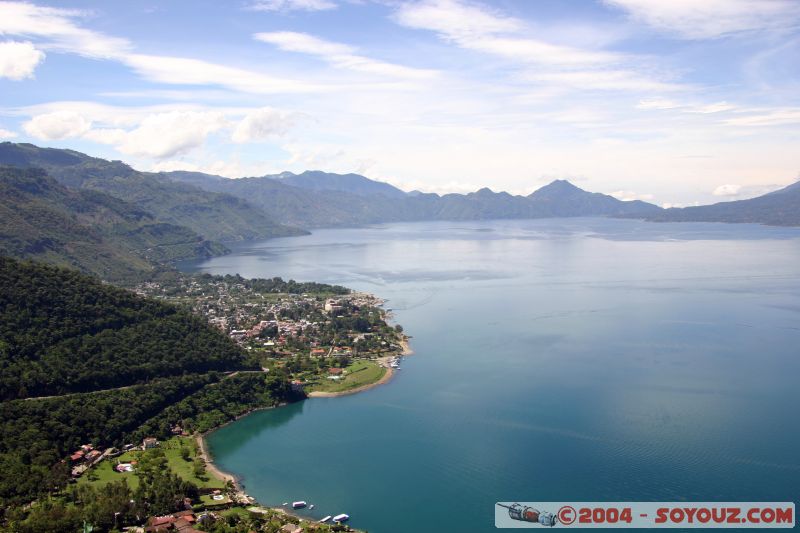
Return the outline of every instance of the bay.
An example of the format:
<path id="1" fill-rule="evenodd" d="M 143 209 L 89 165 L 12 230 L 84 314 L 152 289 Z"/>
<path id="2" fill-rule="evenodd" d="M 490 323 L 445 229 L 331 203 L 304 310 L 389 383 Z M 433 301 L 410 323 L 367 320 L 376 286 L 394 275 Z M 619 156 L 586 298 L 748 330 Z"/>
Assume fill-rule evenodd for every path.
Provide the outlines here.
<path id="1" fill-rule="evenodd" d="M 315 231 L 312 235 L 236 245 L 233 254 L 182 267 L 220 274 L 239 273 L 248 277 L 281 277 L 341 284 L 383 297 L 409 335 L 415 352 L 389 384 L 353 396 L 315 399 L 251 415 L 211 434 L 207 440 L 218 466 L 241 477 L 247 492 L 267 506 L 302 499 L 316 504 L 309 517 L 347 512 L 353 526 L 374 532 L 493 531 L 495 501 L 682 501 L 789 501 L 800 495 L 800 419 L 795 411 L 800 402 L 800 229 L 699 223 L 661 224 L 609 219 L 554 219 L 550 220 L 410 223 Z"/>

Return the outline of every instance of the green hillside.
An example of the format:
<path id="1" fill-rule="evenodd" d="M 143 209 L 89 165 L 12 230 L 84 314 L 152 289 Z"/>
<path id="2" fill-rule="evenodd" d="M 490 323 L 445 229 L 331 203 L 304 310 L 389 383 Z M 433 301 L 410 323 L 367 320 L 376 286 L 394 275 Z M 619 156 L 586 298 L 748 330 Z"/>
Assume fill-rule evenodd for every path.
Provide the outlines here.
<path id="1" fill-rule="evenodd" d="M 0 257 L 0 406 L 0 515 L 11 506 L 21 505 L 46 494 L 63 490 L 69 477 L 69 463 L 61 461 L 79 445 L 89 443 L 103 447 L 141 441 L 142 436 L 168 437 L 174 423 L 190 430 L 212 427 L 239 416 L 248 410 L 293 400 L 293 394 L 284 375 L 266 375 L 260 371 L 227 373 L 254 368 L 247 355 L 225 335 L 189 312 L 159 301 L 146 299 L 72 270 Z"/>
<path id="2" fill-rule="evenodd" d="M 31 258 L 96 274 L 107 280 L 120 280 L 152 271 L 155 264 L 176 260 L 208 257 L 226 252 L 224 246 L 204 239 L 188 228 L 158 221 L 145 210 L 98 191 L 69 189 L 47 176 L 42 170 L 0 167 L 0 253 L 19 258 Z"/>
<path id="3" fill-rule="evenodd" d="M 94 279 L 68 270 L 0 257 L 0 363 L 3 369 L 0 379 L 0 400 L 107 389 L 135 384 L 157 377 L 240 369 L 246 366 L 243 352 L 222 333 L 209 327 L 203 319 L 164 303 L 141 298 L 131 292 L 105 285 Z"/>
<path id="4" fill-rule="evenodd" d="M 49 148 L 41 148 L 31 144 L 3 142 L 0 146 L 0 164 L 26 168 L 41 168 L 61 183 L 73 189 L 85 189 L 103 192 L 135 205 L 144 210 L 161 222 L 187 227 L 207 239 L 218 241 L 232 241 L 302 234 L 301 230 L 284 226 L 277 223 L 265 212 L 244 199 L 227 194 L 206 191 L 188 184 L 159 179 L 158 175 L 136 171 L 124 163 L 96 158 L 75 151 Z"/>

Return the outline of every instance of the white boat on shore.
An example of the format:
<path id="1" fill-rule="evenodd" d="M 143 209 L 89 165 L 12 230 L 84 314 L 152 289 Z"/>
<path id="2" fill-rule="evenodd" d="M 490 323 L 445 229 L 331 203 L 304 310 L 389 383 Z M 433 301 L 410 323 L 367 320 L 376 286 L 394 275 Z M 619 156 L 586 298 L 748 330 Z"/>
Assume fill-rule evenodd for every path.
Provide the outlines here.
<path id="1" fill-rule="evenodd" d="M 349 520 L 349 515 L 343 513 L 333 517 L 333 521 L 335 522 L 339 522 L 340 523 Z"/>
<path id="2" fill-rule="evenodd" d="M 331 515 L 327 515 L 318 521 L 318 523 L 325 523 L 329 521 L 332 517 Z"/>
<path id="3" fill-rule="evenodd" d="M 292 507 L 295 509 L 299 509 L 304 508 L 307 506 L 307 502 L 305 501 L 296 501 L 292 503 Z"/>

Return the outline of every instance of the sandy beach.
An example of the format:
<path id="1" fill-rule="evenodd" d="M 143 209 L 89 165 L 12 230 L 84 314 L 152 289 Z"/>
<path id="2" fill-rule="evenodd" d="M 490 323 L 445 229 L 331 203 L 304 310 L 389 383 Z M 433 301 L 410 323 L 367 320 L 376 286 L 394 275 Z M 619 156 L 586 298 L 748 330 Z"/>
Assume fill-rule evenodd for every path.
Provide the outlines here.
<path id="1" fill-rule="evenodd" d="M 198 455 L 204 460 L 206 467 L 206 471 L 211 475 L 219 479 L 221 479 L 227 482 L 229 481 L 233 484 L 237 491 L 241 493 L 237 480 L 234 476 L 217 468 L 213 461 L 213 459 L 208 452 L 204 438 L 204 435 L 196 435 L 196 440 L 198 447 Z"/>

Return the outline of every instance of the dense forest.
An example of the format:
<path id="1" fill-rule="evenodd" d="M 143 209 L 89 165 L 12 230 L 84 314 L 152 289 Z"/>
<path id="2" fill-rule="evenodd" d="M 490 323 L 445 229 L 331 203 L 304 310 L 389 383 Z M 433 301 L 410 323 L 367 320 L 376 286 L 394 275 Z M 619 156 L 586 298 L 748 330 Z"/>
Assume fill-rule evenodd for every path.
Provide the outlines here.
<path id="1" fill-rule="evenodd" d="M 209 281 L 223 281 L 229 284 L 240 284 L 249 289 L 259 293 L 277 293 L 300 294 L 309 293 L 318 294 L 322 293 L 337 294 L 341 295 L 350 293 L 350 289 L 339 285 L 332 285 L 313 282 L 298 282 L 294 280 L 290 280 L 286 281 L 279 277 L 271 278 L 255 278 L 251 279 L 245 278 L 237 274 L 233 275 L 216 276 L 208 274 L 202 274 L 198 276 L 200 280 Z"/>
<path id="2" fill-rule="evenodd" d="M 25 503 L 41 495 L 64 487 L 69 476 L 68 464 L 60 462 L 80 445 L 90 443 L 96 446 L 120 446 L 128 439 L 138 438 L 138 429 L 141 424 L 155 417 L 166 408 L 219 379 L 218 375 L 209 374 L 202 376 L 189 376 L 157 379 L 147 384 L 119 390 L 73 395 L 42 400 L 17 400 L 0 403 L 0 506 Z"/>
<path id="3" fill-rule="evenodd" d="M 104 284 L 95 279 L 70 270 L 0 257 L 0 364 L 3 370 L 0 379 L 0 506 L 13 514 L 12 508 L 53 492 L 63 492 L 69 478 L 70 464 L 63 460 L 82 443 L 105 447 L 141 442 L 143 436 L 168 437 L 176 423 L 191 431 L 206 431 L 255 408 L 266 407 L 298 399 L 282 373 L 265 373 L 248 362 L 248 356 L 226 336 L 187 311 Z M 19 523 L 37 519 L 35 514 Z"/>
<path id="4" fill-rule="evenodd" d="M 128 291 L 112 287 L 73 271 L 0 257 L 0 399 L 4 400 L 115 388 L 140 383 L 153 378 L 214 371 L 234 370 L 248 367 L 245 354 L 222 333 L 209 327 L 203 319 L 168 304 L 139 297 Z"/>

